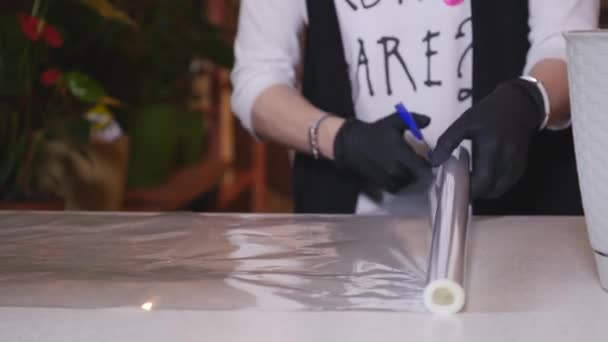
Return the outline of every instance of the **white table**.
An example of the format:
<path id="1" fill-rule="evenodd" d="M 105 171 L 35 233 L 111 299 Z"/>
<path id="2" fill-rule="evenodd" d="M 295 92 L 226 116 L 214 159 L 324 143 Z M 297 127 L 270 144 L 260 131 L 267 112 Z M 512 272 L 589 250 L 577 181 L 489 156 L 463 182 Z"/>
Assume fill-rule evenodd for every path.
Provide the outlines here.
<path id="1" fill-rule="evenodd" d="M 430 314 L 363 312 L 204 311 L 182 310 L 178 311 L 164 310 L 147 312 L 139 308 L 71 309 L 32 307 L 28 308 L 0 307 L 0 341 L 258 341 L 262 342 L 307 341 L 587 341 L 608 341 L 608 295 L 599 285 L 592 254 L 582 218 L 538 218 L 515 217 L 511 218 L 475 218 L 469 239 L 468 300 L 466 312 L 452 317 L 434 317 Z"/>

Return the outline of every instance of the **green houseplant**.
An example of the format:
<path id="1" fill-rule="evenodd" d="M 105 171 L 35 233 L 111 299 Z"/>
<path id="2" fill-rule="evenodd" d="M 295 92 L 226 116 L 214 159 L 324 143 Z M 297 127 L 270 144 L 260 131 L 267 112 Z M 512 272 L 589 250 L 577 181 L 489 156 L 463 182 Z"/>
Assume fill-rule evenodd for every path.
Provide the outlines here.
<path id="1" fill-rule="evenodd" d="M 198 161 L 203 149 L 204 134 L 202 116 L 189 110 L 185 105 L 189 90 L 189 67 L 193 59 L 204 59 L 229 68 L 232 63 L 232 52 L 229 44 L 222 40 L 222 31 L 209 23 L 204 14 L 205 2 L 198 0 L 166 1 L 162 0 L 117 0 L 112 2 L 114 6 L 130 16 L 133 25 L 122 25 L 118 22 L 104 24 L 102 29 L 97 29 L 98 36 L 90 39 L 86 51 L 78 60 L 82 61 L 84 69 L 112 90 L 114 95 L 127 105 L 121 109 L 119 118 L 130 138 L 130 152 L 128 185 L 133 188 L 153 187 L 163 182 L 175 168 L 189 165 Z M 91 22 L 91 13 L 85 13 L 81 10 L 70 15 L 71 25 L 81 27 Z"/>
<path id="2" fill-rule="evenodd" d="M 200 159 L 204 134 L 200 113 L 195 113 L 186 108 L 186 98 L 189 92 L 189 67 L 194 59 L 206 59 L 218 64 L 229 67 L 232 63 L 232 51 L 221 38 L 222 31 L 207 22 L 204 15 L 204 1 L 120 1 L 120 6 L 132 15 L 137 25 L 137 30 L 128 30 L 122 34 L 119 43 L 126 60 L 138 66 L 130 68 L 131 72 L 123 74 L 138 84 L 138 91 L 132 94 L 129 102 L 135 104 L 133 111 L 126 116 L 125 126 L 131 137 L 132 149 L 128 182 L 131 188 L 150 187 L 162 183 L 175 168 L 191 165 Z"/>
<path id="3" fill-rule="evenodd" d="M 61 141 L 76 151 L 86 151 L 92 129 L 99 128 L 99 121 L 93 122 L 86 116 L 92 112 L 118 120 L 130 138 L 129 184 L 134 187 L 153 186 L 162 182 L 174 168 L 195 162 L 201 152 L 204 133 L 201 116 L 187 110 L 184 104 L 188 89 L 188 67 L 193 58 L 204 58 L 229 67 L 232 62 L 231 50 L 221 38 L 221 31 L 207 23 L 203 14 L 204 1 L 120 0 L 38 0 L 4 2 L 0 9 L 0 196 L 36 192 L 47 141 Z"/>
<path id="4" fill-rule="evenodd" d="M 65 30 L 60 21 L 51 19 L 49 13 L 56 9 L 53 1 L 36 0 L 32 1 L 4 3 L 0 10 L 0 187 L 1 197 L 11 197 L 37 192 L 39 183 L 40 167 L 44 160 L 52 156 L 47 148 L 51 142 L 76 150 L 87 147 L 92 131 L 100 125 L 87 118 L 94 112 L 102 112 L 104 116 L 111 118 L 111 106 L 120 103 L 109 96 L 101 84 L 75 67 L 57 59 L 63 50 L 70 48 L 71 43 L 65 40 Z M 89 1 L 84 0 L 73 5 L 90 6 Z"/>

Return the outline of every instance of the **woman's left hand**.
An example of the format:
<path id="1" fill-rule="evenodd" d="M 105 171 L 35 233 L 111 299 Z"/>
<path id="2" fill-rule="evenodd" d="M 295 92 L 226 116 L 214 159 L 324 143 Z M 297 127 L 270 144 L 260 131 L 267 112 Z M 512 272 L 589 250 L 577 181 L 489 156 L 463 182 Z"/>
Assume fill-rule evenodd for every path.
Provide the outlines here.
<path id="1" fill-rule="evenodd" d="M 471 179 L 471 190 L 473 198 L 495 198 L 501 196 L 520 180 L 524 173 L 527 166 L 528 150 L 531 138 L 540 128 L 545 117 L 545 110 L 541 93 L 537 85 L 523 79 L 516 79 L 502 84 L 491 94 L 467 111 L 456 120 L 440 138 L 432 155 L 431 162 L 433 166 L 439 166 L 445 162 L 456 148 L 466 139 L 472 140 L 473 146 L 473 171 Z"/>

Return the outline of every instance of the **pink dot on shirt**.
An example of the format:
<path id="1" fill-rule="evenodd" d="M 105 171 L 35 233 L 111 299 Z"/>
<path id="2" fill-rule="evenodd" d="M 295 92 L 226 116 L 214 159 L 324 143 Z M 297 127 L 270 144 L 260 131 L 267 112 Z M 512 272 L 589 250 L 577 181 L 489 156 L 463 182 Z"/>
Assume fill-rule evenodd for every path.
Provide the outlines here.
<path id="1" fill-rule="evenodd" d="M 461 4 L 465 1 L 463 0 L 444 0 L 445 3 L 449 6 L 456 6 Z"/>

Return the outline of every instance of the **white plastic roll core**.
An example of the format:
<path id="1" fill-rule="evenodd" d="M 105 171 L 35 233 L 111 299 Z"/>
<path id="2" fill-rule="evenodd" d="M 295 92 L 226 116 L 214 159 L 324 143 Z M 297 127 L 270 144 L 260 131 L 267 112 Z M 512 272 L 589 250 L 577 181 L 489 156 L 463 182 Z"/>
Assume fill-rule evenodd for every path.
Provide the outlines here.
<path id="1" fill-rule="evenodd" d="M 446 314 L 448 315 L 460 312 L 464 307 L 466 300 L 465 291 L 461 285 L 453 281 L 446 279 L 443 279 L 434 281 L 428 285 L 425 289 L 423 296 L 425 306 L 431 313 L 438 314 Z"/>

